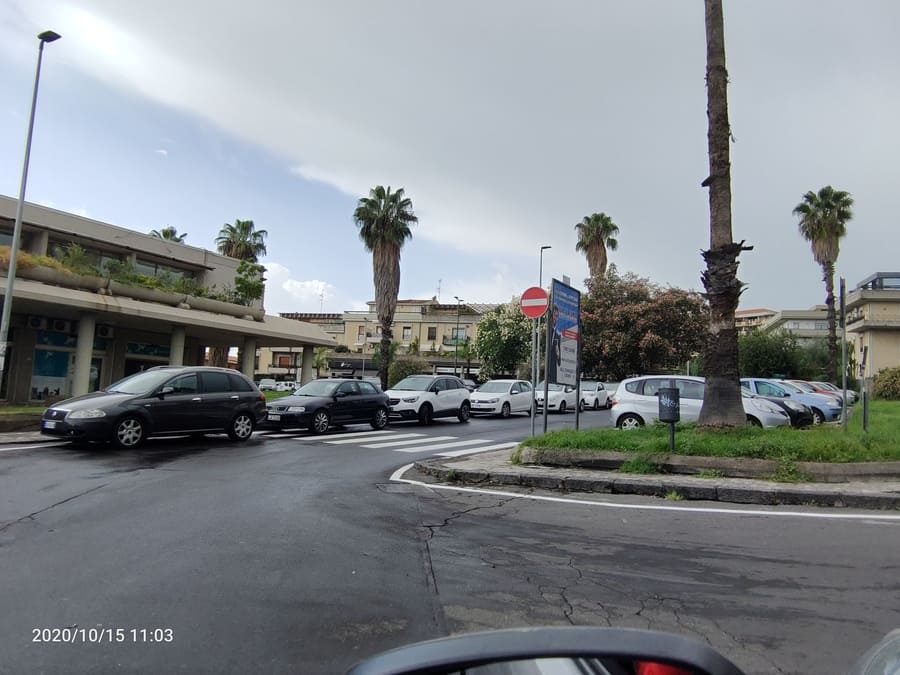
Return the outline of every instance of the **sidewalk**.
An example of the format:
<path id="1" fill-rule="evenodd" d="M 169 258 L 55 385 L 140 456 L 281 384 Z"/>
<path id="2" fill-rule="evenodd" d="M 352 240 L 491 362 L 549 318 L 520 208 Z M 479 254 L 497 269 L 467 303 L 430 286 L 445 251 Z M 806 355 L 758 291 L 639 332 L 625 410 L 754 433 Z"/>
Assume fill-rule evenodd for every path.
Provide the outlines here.
<path id="1" fill-rule="evenodd" d="M 700 478 L 695 476 L 662 474 L 642 475 L 573 467 L 560 468 L 532 465 L 514 465 L 509 463 L 510 450 L 499 450 L 453 458 L 432 458 L 415 462 L 415 469 L 446 482 L 487 486 L 520 486 L 569 492 L 586 492 L 671 497 L 676 491 L 681 499 L 715 501 L 745 504 L 779 505 L 831 506 L 867 509 L 900 509 L 900 480 L 858 481 L 839 483 L 779 483 L 756 479 L 728 478 Z"/>
<path id="2" fill-rule="evenodd" d="M 38 431 L 19 431 L 15 432 L 8 432 L 0 433 L 0 446 L 9 444 L 22 443 L 49 442 L 58 442 L 65 439 L 51 437 L 42 434 Z"/>

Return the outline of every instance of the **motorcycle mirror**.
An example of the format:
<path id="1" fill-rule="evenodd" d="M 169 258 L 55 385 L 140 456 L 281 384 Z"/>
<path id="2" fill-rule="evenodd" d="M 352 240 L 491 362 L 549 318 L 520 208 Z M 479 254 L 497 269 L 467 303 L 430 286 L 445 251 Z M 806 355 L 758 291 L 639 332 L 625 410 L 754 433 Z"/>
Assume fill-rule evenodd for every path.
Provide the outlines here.
<path id="1" fill-rule="evenodd" d="M 733 663 L 705 644 L 677 635 L 648 630 L 587 627 L 543 627 L 491 631 L 450 637 L 412 644 L 377 655 L 358 663 L 348 671 L 348 675 L 449 675 L 455 673 L 470 675 L 571 675 L 590 673 L 604 675 L 745 675 Z"/>

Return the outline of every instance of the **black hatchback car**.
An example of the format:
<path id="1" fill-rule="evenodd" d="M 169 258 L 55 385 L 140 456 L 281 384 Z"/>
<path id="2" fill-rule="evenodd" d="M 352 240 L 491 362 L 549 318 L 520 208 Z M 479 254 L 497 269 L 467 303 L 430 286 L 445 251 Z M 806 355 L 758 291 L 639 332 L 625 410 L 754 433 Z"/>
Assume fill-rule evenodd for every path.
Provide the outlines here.
<path id="1" fill-rule="evenodd" d="M 159 366 L 126 377 L 103 390 L 68 399 L 54 405 L 45 411 L 41 423 L 41 432 L 48 435 L 83 441 L 109 441 L 121 448 L 137 448 L 148 436 L 192 433 L 226 433 L 234 440 L 243 441 L 249 439 L 257 425 L 266 419 L 265 398 L 253 382 L 238 371 L 223 368 L 180 366 Z"/>
<path id="2" fill-rule="evenodd" d="M 364 380 L 332 378 L 324 378 L 309 382 L 296 390 L 290 395 L 270 402 L 268 406 L 267 427 L 284 429 L 291 428 L 307 428 L 315 434 L 325 433 L 330 426 L 351 423 L 368 423 L 376 430 L 383 429 L 388 423 L 389 398 L 371 383 Z"/>

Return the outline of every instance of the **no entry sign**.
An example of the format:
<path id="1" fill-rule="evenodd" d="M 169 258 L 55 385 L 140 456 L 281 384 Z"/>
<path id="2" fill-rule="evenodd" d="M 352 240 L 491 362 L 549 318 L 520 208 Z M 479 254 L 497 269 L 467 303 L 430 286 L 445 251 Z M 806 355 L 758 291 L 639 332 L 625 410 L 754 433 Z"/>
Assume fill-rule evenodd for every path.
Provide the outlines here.
<path id="1" fill-rule="evenodd" d="M 521 309 L 524 315 L 529 318 L 536 319 L 540 317 L 546 312 L 549 305 L 549 299 L 546 291 L 539 287 L 529 287 L 522 295 L 520 303 Z"/>

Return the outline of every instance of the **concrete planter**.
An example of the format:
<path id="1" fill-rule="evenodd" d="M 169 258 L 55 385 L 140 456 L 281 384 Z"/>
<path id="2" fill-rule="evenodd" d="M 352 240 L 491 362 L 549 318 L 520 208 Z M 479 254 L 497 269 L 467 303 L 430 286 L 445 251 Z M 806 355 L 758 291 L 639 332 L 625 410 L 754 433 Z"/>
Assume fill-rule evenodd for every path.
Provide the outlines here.
<path id="1" fill-rule="evenodd" d="M 52 285 L 85 290 L 96 292 L 107 286 L 109 280 L 105 278 L 91 275 L 83 275 L 50 267 L 40 266 L 26 266 L 18 265 L 16 271 L 16 276 L 22 278 Z M 4 268 L 2 273 L 6 274 L 7 268 Z"/>
<path id="2" fill-rule="evenodd" d="M 191 308 L 215 313 L 224 314 L 241 318 L 248 317 L 253 320 L 258 321 L 262 321 L 264 316 L 264 310 L 247 306 L 196 296 L 189 296 L 184 300 Z"/>
<path id="3" fill-rule="evenodd" d="M 176 293 L 158 289 L 146 288 L 122 283 L 114 280 L 109 280 L 109 290 L 112 295 L 116 296 L 120 296 L 167 305 L 176 306 L 186 301 L 186 295 L 182 293 Z"/>

